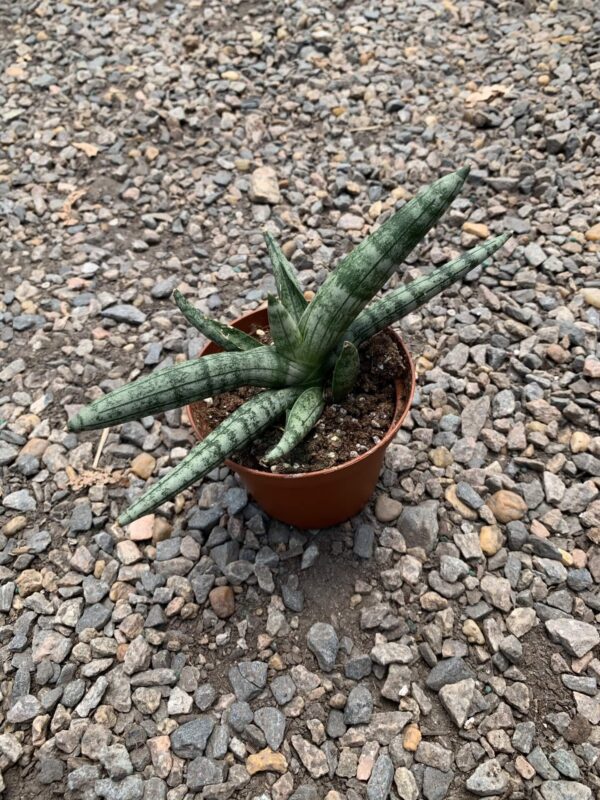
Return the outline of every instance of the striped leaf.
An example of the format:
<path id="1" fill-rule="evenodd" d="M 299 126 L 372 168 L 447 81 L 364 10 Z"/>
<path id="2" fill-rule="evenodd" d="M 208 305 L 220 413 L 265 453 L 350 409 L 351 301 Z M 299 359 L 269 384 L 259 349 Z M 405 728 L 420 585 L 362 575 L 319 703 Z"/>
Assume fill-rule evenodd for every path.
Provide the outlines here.
<path id="1" fill-rule="evenodd" d="M 119 524 L 125 525 L 151 512 L 163 503 L 206 475 L 210 471 L 222 463 L 228 456 L 244 447 L 259 435 L 293 404 L 299 393 L 298 389 L 285 389 L 281 390 L 261 392 L 235 411 L 190 452 L 181 462 L 155 484 L 119 517 Z"/>
<path id="2" fill-rule="evenodd" d="M 428 274 L 416 279 L 408 284 L 397 288 L 363 311 L 350 326 L 346 334 L 347 338 L 359 346 L 377 333 L 423 305 L 431 299 L 462 278 L 473 269 L 484 262 L 501 247 L 511 236 L 507 232 L 472 249 L 462 256 Z"/>
<path id="3" fill-rule="evenodd" d="M 209 318 L 197 309 L 176 289 L 173 294 L 175 302 L 188 322 L 205 336 L 226 351 L 243 351 L 260 347 L 261 343 L 256 339 L 237 329 Z"/>
<path id="4" fill-rule="evenodd" d="M 284 359 L 269 345 L 247 352 L 221 353 L 206 356 L 164 369 L 119 388 L 107 395 L 98 399 L 83 409 L 69 421 L 69 429 L 75 431 L 102 428 L 171 409 L 245 385 L 272 388 L 278 388 L 301 383 L 304 377 L 305 369 Z"/>
<path id="5" fill-rule="evenodd" d="M 278 353 L 287 358 L 293 358 L 299 353 L 302 342 L 298 327 L 294 319 L 279 299 L 273 295 L 269 295 L 268 300 L 268 311 L 270 331 L 276 349 Z"/>
<path id="6" fill-rule="evenodd" d="M 321 416 L 324 407 L 324 403 L 322 387 L 316 386 L 307 389 L 297 398 L 288 415 L 283 435 L 276 446 L 265 455 L 263 459 L 267 464 L 274 463 L 282 458 L 301 442 L 310 431 Z"/>
<path id="7" fill-rule="evenodd" d="M 358 351 L 354 344 L 349 341 L 344 341 L 341 351 L 335 363 L 332 379 L 332 393 L 334 402 L 340 402 L 344 399 L 354 386 L 358 377 L 360 370 L 360 359 Z"/>
<path id="8" fill-rule="evenodd" d="M 287 310 L 297 323 L 307 305 L 294 267 L 285 256 L 277 243 L 269 233 L 265 232 L 264 236 L 274 275 L 279 298 Z"/>
<path id="9" fill-rule="evenodd" d="M 383 286 L 397 267 L 435 224 L 458 194 L 468 174 L 466 167 L 437 181 L 410 201 L 344 258 L 322 286 L 304 312 L 299 324 L 303 340 L 304 357 L 317 362 L 334 348 L 352 321 L 368 302 Z"/>

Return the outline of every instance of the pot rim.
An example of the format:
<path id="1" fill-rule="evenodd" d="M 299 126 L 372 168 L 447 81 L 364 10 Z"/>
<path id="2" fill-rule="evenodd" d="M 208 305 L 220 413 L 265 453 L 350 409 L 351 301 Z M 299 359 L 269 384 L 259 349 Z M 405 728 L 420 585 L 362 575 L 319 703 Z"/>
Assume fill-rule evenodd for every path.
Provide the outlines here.
<path id="1" fill-rule="evenodd" d="M 223 463 L 238 474 L 245 474 L 277 481 L 285 481 L 317 479 L 321 476 L 338 472 L 369 458 L 375 451 L 388 446 L 400 428 L 412 405 L 416 384 L 416 372 L 414 363 L 406 345 L 398 333 L 393 328 L 389 327 L 385 329 L 394 339 L 405 360 L 407 367 L 405 380 L 395 379 L 394 383 L 396 392 L 394 414 L 394 419 L 383 437 L 367 451 L 339 465 L 315 471 L 289 474 L 285 473 L 273 473 L 244 466 L 230 459 L 225 459 Z M 191 427 L 200 441 L 205 437 L 200 433 L 190 408 L 204 401 L 200 400 L 185 406 Z M 266 311 L 266 305 L 262 305 L 257 308 L 242 315 L 229 323 L 229 327 L 236 327 L 236 324 L 258 313 Z M 403 404 L 400 398 L 399 388 L 408 388 L 408 393 Z M 198 357 L 201 358 L 211 344 L 210 340 L 202 349 Z"/>

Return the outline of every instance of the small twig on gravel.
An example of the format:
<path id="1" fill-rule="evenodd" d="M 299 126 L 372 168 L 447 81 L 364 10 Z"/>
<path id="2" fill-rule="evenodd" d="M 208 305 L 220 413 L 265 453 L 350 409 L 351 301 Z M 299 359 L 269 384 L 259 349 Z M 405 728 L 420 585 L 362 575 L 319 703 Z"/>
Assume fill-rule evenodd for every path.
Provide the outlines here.
<path id="1" fill-rule="evenodd" d="M 388 125 L 382 125 L 374 125 L 366 126 L 351 128 L 348 130 L 351 132 L 363 132 L 367 131 L 378 130 L 384 127 L 388 127 Z"/>
<path id="2" fill-rule="evenodd" d="M 106 428 L 102 430 L 100 438 L 92 467 L 94 469 L 98 468 L 99 461 L 110 430 L 110 428 Z"/>

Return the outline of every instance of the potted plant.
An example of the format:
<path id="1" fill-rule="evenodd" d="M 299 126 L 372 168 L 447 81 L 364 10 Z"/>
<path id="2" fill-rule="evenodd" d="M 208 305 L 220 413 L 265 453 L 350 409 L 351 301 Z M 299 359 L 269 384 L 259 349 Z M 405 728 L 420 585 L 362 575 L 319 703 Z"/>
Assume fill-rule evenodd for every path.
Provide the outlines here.
<path id="1" fill-rule="evenodd" d="M 325 527 L 355 515 L 373 493 L 387 444 L 393 439 L 409 407 L 414 387 L 414 371 L 408 354 L 397 335 L 392 341 L 406 365 L 402 374 L 390 375 L 388 383 L 396 388 L 396 400 L 391 422 L 371 449 L 335 466 L 308 472 L 278 471 L 277 465 L 293 464 L 295 451 L 315 426 L 329 403 L 342 404 L 361 378 L 365 351 L 375 336 L 455 282 L 498 250 L 510 235 L 500 235 L 434 271 L 396 289 L 368 305 L 404 259 L 435 224 L 460 191 L 469 172 L 465 167 L 436 181 L 401 208 L 339 263 L 309 303 L 305 299 L 293 266 L 268 234 L 266 240 L 278 294 L 268 298 L 268 311 L 254 312 L 228 326 L 207 318 L 176 292 L 175 299 L 187 320 L 215 344 L 200 357 L 151 374 L 96 400 L 68 421 L 72 431 L 103 428 L 246 387 L 263 388 L 233 410 L 215 429 L 197 420 L 196 406 L 189 410 L 203 439 L 183 460 L 121 514 L 118 521 L 122 526 L 148 513 L 200 479 L 231 456 L 256 443 L 286 415 L 280 439 L 263 452 L 254 468 L 228 461 L 268 513 L 298 527 Z M 268 327 L 270 340 L 261 340 L 251 333 Z"/>

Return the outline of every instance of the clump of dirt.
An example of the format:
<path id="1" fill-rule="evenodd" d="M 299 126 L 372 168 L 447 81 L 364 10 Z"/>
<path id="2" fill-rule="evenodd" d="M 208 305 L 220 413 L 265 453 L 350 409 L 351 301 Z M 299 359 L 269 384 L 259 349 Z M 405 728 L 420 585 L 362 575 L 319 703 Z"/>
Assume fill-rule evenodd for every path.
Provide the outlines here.
<path id="1" fill-rule="evenodd" d="M 360 351 L 361 372 L 356 386 L 342 403 L 328 402 L 320 419 L 308 436 L 282 461 L 270 468 L 262 464 L 262 458 L 278 441 L 283 431 L 283 420 L 260 436 L 244 451 L 232 455 L 232 459 L 247 467 L 270 472 L 291 474 L 316 471 L 337 466 L 368 451 L 384 436 L 394 419 L 396 401 L 395 380 L 407 375 L 407 367 L 394 339 L 385 331 L 371 339 Z M 192 405 L 193 420 L 200 430 L 212 431 L 230 414 L 261 389 L 243 387 L 237 390 L 219 395 L 211 403 L 201 402 Z"/>

